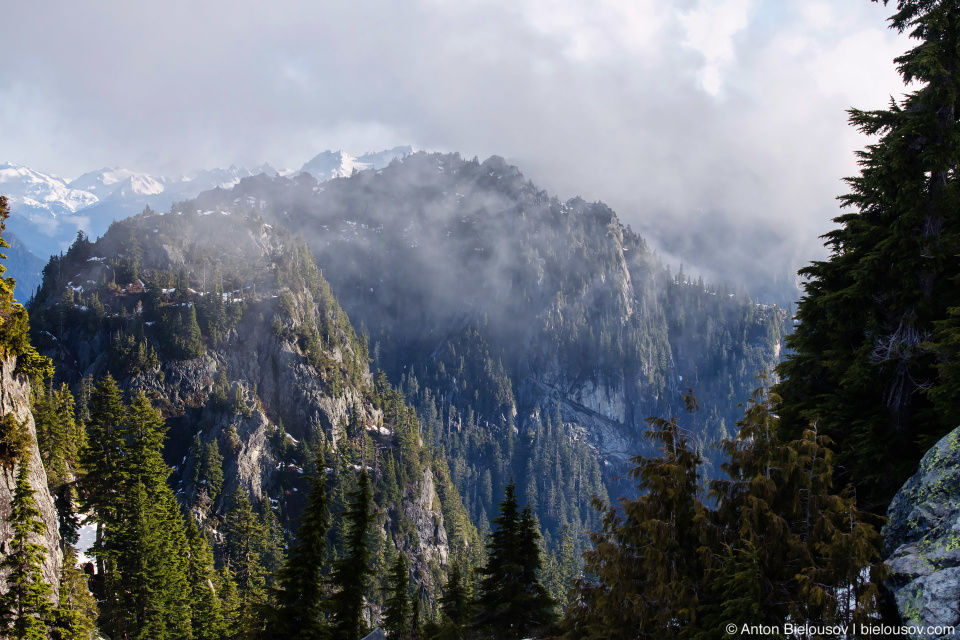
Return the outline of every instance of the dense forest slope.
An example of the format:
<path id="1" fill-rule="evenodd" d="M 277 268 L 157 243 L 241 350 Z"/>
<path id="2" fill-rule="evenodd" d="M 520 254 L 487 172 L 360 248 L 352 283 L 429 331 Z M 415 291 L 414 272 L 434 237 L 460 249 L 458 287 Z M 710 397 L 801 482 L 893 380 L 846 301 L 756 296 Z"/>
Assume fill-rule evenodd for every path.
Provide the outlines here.
<path id="1" fill-rule="evenodd" d="M 578 514 L 595 488 L 606 484 L 616 493 L 631 491 L 629 484 L 608 484 L 627 469 L 627 459 L 647 450 L 645 418 L 682 411 L 681 394 L 690 384 L 702 406 L 696 425 L 698 445 L 715 465 L 719 455 L 708 446 L 735 431 L 739 403 L 756 385 L 756 371 L 775 367 L 787 319 L 785 310 L 755 304 L 745 293 L 708 285 L 683 273 L 682 266 L 674 273 L 606 205 L 575 199 L 564 202 L 538 189 L 498 156 L 480 163 L 453 155 L 416 153 L 379 171 L 369 171 L 319 184 L 306 174 L 291 179 L 260 176 L 244 180 L 232 189 L 204 192 L 193 206 L 205 211 L 260 211 L 266 220 L 296 228 L 311 245 L 342 306 L 369 335 L 373 364 L 387 372 L 434 430 L 474 520 L 482 523 L 510 474 L 516 477 L 522 498 L 536 505 L 548 538 L 558 536 L 566 524 L 582 532 L 592 522 L 589 508 Z"/>
<path id="2" fill-rule="evenodd" d="M 168 429 L 164 452 L 178 496 L 208 532 L 218 554 L 230 553 L 229 542 L 220 533 L 237 507 L 237 488 L 252 504 L 266 539 L 273 539 L 274 548 L 261 549 L 260 556 L 268 576 L 274 573 L 293 534 L 309 487 L 305 476 L 326 473 L 335 515 L 346 508 L 345 496 L 355 488 L 360 468 L 369 468 L 373 479 L 377 523 L 372 552 L 379 579 L 385 582 L 394 547 L 403 551 L 429 605 L 435 607 L 434 588 L 453 560 L 476 561 L 483 547 L 465 513 L 444 460 L 436 455 L 414 413 L 385 381 L 374 382 L 367 363 L 367 347 L 336 302 L 305 242 L 264 222 L 257 213 L 212 214 L 187 210 L 162 214 L 150 211 L 115 224 L 95 244 L 82 237 L 61 257 L 54 257 L 44 270 L 44 282 L 31 307 L 34 342 L 57 366 L 57 380 L 78 389 L 78 405 L 86 407 L 93 381 L 110 374 L 129 395 L 142 390 L 163 413 Z M 334 526 L 327 549 L 332 559 L 344 551 L 343 529 Z M 375 605 L 382 593 L 374 588 L 371 596 Z M 317 459 L 325 460 L 325 469 L 316 469 Z"/>

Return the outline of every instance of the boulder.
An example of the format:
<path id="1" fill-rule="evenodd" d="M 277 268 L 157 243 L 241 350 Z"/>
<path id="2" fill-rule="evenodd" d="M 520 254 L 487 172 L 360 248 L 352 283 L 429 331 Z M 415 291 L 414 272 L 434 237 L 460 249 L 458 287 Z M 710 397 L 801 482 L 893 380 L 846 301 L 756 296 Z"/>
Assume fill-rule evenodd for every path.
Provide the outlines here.
<path id="1" fill-rule="evenodd" d="M 940 626 L 956 627 L 953 633 L 931 633 L 927 631 L 909 634 L 910 638 L 960 638 L 960 427 L 943 438 L 925 454 L 915 475 L 907 481 L 895 496 L 888 509 L 888 522 L 883 531 L 887 557 L 885 562 L 889 570 L 888 585 L 894 595 L 904 625 L 928 630 Z"/>

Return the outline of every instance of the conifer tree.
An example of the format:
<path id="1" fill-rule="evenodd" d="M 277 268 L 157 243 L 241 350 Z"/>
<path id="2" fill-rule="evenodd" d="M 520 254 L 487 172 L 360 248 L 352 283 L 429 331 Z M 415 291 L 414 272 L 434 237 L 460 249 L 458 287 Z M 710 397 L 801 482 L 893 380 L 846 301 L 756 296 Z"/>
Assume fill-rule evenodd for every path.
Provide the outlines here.
<path id="1" fill-rule="evenodd" d="M 45 556 L 45 547 L 31 540 L 45 534 L 46 528 L 34 499 L 34 491 L 29 482 L 29 457 L 23 456 L 20 461 L 10 513 L 7 519 L 13 534 L 7 545 L 7 554 L 0 563 L 0 569 L 7 570 L 7 592 L 0 596 L 0 630 L 4 635 L 21 640 L 44 640 L 47 636 L 48 626 L 53 620 L 52 587 L 43 580 L 42 567 Z"/>
<path id="2" fill-rule="evenodd" d="M 54 612 L 55 623 L 52 636 L 54 640 L 91 640 L 96 629 L 95 625 L 98 614 L 96 602 L 89 590 L 87 576 L 75 566 L 77 561 L 76 551 L 68 545 L 64 551 L 59 590 L 60 605 Z"/>
<path id="3" fill-rule="evenodd" d="M 347 548 L 345 557 L 336 561 L 330 580 L 336 591 L 331 600 L 331 608 L 334 636 L 343 638 L 362 637 L 368 632 L 363 616 L 364 602 L 371 575 L 371 553 L 367 543 L 367 535 L 373 520 L 372 494 L 367 473 L 365 469 L 360 474 L 357 489 L 350 494 L 351 504 L 343 516 L 348 526 L 346 541 Z"/>
<path id="4" fill-rule="evenodd" d="M 632 460 L 636 465 L 629 475 L 636 480 L 640 497 L 633 500 L 621 499 L 620 509 L 608 507 L 601 531 L 590 535 L 595 547 L 584 553 L 586 577 L 578 580 L 577 606 L 568 611 L 566 625 L 568 638 L 678 638 L 690 633 L 697 619 L 705 572 L 699 552 L 704 540 L 708 538 L 707 511 L 700 500 L 699 469 L 702 458 L 691 448 L 689 435 L 675 419 L 650 418 L 652 430 L 644 436 L 653 443 L 660 455 L 653 458 L 640 456 Z M 684 397 L 689 412 L 697 410 L 696 400 L 689 393 Z M 606 506 L 595 501 L 598 509 Z"/>
<path id="5" fill-rule="evenodd" d="M 217 576 L 214 566 L 214 558 L 209 544 L 203 532 L 197 527 L 192 518 L 187 518 L 186 533 L 190 552 L 187 572 L 190 591 L 191 628 L 194 640 L 221 640 L 226 632 L 222 608 L 215 586 Z"/>
<path id="6" fill-rule="evenodd" d="M 463 640 L 466 635 L 466 631 L 473 617 L 472 601 L 467 582 L 464 577 L 460 564 L 455 564 L 442 596 L 439 601 L 444 620 L 441 626 L 441 637 L 445 640 Z"/>
<path id="7" fill-rule="evenodd" d="M 189 550 L 179 506 L 167 482 L 170 471 L 161 454 L 166 428 L 163 418 L 143 394 L 139 392 L 125 412 L 126 456 L 122 462 L 124 484 L 118 510 L 120 518 L 104 546 L 113 562 L 113 570 L 108 572 L 104 628 L 117 633 L 162 640 L 188 637 L 191 632 L 187 567 Z"/>
<path id="8" fill-rule="evenodd" d="M 879 512 L 916 467 L 923 452 L 960 421 L 960 395 L 950 374 L 960 362 L 951 310 L 960 307 L 960 177 L 955 173 L 960 141 L 960 9 L 955 0 L 899 0 L 890 27 L 920 42 L 894 61 L 904 81 L 918 87 L 899 102 L 892 100 L 888 109 L 872 111 L 850 110 L 850 123 L 865 134 L 880 138 L 859 153 L 860 175 L 845 180 L 852 190 L 839 201 L 852 210 L 833 220 L 840 226 L 824 236 L 830 259 L 816 262 L 800 271 L 807 280 L 796 314 L 799 324 L 787 341 L 789 355 L 779 370 L 783 380 L 776 390 L 785 400 L 780 414 L 787 439 L 799 439 L 811 421 L 818 422 L 820 433 L 836 441 L 840 465 L 850 472 L 868 506 Z"/>
<path id="9" fill-rule="evenodd" d="M 82 499 L 85 510 L 90 511 L 97 524 L 96 540 L 92 550 L 97 559 L 98 574 L 103 575 L 109 560 L 109 553 L 104 546 L 104 530 L 114 530 L 123 518 L 118 512 L 123 487 L 127 485 L 128 479 L 123 463 L 127 446 L 124 422 L 124 411 L 119 388 L 109 374 L 96 385 L 90 399 L 90 419 L 87 425 L 87 442 L 81 453 L 81 462 L 86 472 L 82 482 Z"/>
<path id="10" fill-rule="evenodd" d="M 491 522 L 497 527 L 490 535 L 487 546 L 488 562 L 479 572 L 483 577 L 476 603 L 476 628 L 495 637 L 524 636 L 530 631 L 554 622 L 553 604 L 539 580 L 538 574 L 542 564 L 538 542 L 540 534 L 529 505 L 521 513 L 518 508 L 515 484 L 512 480 L 507 486 L 498 517 Z"/>
<path id="11" fill-rule="evenodd" d="M 262 535 L 262 530 L 258 523 L 246 494 L 238 487 L 233 495 L 231 509 L 226 518 L 225 533 L 225 564 L 229 568 L 230 576 L 236 587 L 238 602 L 238 609 L 233 628 L 236 632 L 235 639 L 255 638 L 261 629 L 259 610 L 266 598 L 264 573 L 258 551 L 259 540 Z"/>
<path id="12" fill-rule="evenodd" d="M 317 472 L 310 480 L 311 487 L 296 535 L 296 543 L 291 547 L 277 580 L 279 587 L 277 592 L 278 616 L 277 637 L 296 637 L 302 640 L 322 640 L 328 637 L 329 632 L 322 618 L 324 601 L 323 574 L 327 532 L 330 528 L 323 459 L 317 462 Z"/>
<path id="13" fill-rule="evenodd" d="M 396 560 L 391 573 L 390 597 L 385 601 L 385 609 L 382 627 L 390 638 L 403 638 L 409 633 L 411 622 L 408 567 L 403 552 L 398 550 Z"/>

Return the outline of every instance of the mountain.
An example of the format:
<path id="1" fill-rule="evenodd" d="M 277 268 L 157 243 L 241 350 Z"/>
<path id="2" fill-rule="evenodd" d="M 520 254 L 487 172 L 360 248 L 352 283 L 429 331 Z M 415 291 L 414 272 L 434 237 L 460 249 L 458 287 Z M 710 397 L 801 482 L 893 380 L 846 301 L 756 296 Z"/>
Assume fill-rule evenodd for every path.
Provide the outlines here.
<path id="1" fill-rule="evenodd" d="M 320 181 L 324 181 L 339 177 L 349 177 L 354 170 L 361 171 L 368 169 L 380 169 L 388 165 L 393 159 L 401 159 L 413 152 L 413 148 L 409 146 L 399 146 L 388 150 L 377 152 L 369 152 L 358 157 L 351 156 L 343 151 L 324 151 L 316 156 L 301 167 L 300 172 L 309 174 Z"/>
<path id="2" fill-rule="evenodd" d="M 681 395 L 690 384 L 700 403 L 695 440 L 715 476 L 722 457 L 710 444 L 733 433 L 742 413 L 737 405 L 759 385 L 755 375 L 776 365 L 789 318 L 782 308 L 759 304 L 743 293 L 708 284 L 668 268 L 606 204 L 554 198 L 525 179 L 519 170 L 495 155 L 482 163 L 452 154 L 432 154 L 414 153 L 381 169 L 319 183 L 305 172 L 293 178 L 248 177 L 232 189 L 202 193 L 194 204 L 199 210 L 237 213 L 255 208 L 268 222 L 296 229 L 310 244 L 341 305 L 369 339 L 374 367 L 382 369 L 433 429 L 436 447 L 443 449 L 467 509 L 479 527 L 496 508 L 495 498 L 512 475 L 523 499 L 533 504 L 551 549 L 568 529 L 578 538 L 597 524 L 588 497 L 597 492 L 630 495 L 632 484 L 624 478 L 632 457 L 649 451 L 646 417 L 678 415 L 685 408 Z"/>
<path id="3" fill-rule="evenodd" d="M 94 238 L 102 235 L 114 220 L 121 220 L 142 211 L 147 207 L 165 212 L 172 203 L 192 199 L 205 190 L 233 187 L 243 178 L 264 174 L 275 178 L 282 173 L 265 163 L 250 169 L 233 165 L 229 167 L 200 170 L 188 176 L 163 177 L 113 166 L 89 172 L 71 181 L 13 164 L 0 165 L 0 195 L 7 195 L 10 200 L 12 214 L 7 224 L 11 232 L 19 236 L 30 251 L 41 256 L 56 254 L 70 246 L 79 230 Z M 355 169 L 380 168 L 387 165 L 391 160 L 412 152 L 412 148 L 408 146 L 376 152 L 369 152 L 356 158 L 341 151 L 321 153 L 301 168 L 321 179 L 349 175 Z"/>
<path id="4" fill-rule="evenodd" d="M 399 392 L 374 379 L 368 365 L 367 346 L 333 296 L 306 244 L 278 225 L 267 224 L 256 212 L 211 212 L 188 206 L 166 213 L 146 212 L 116 223 L 96 243 L 80 237 L 63 256 L 53 256 L 40 291 L 30 306 L 33 341 L 57 366 L 57 380 L 81 389 L 87 380 L 111 374 L 126 392 L 144 391 L 162 411 L 169 429 L 164 452 L 179 499 L 217 543 L 218 554 L 226 547 L 219 534 L 231 512 L 235 490 L 245 493 L 267 527 L 274 517 L 279 527 L 293 533 L 309 487 L 306 476 L 325 472 L 337 515 L 363 467 L 373 474 L 377 509 L 373 556 L 384 567 L 394 548 L 402 550 L 432 606 L 436 606 L 437 589 L 453 559 L 475 562 L 483 551 L 476 529 L 469 522 L 446 465 Z M 344 552 L 344 540 L 332 530 L 328 548 L 331 559 Z M 375 589 L 374 604 L 379 607 L 382 591 Z M 377 577 L 385 587 L 386 569 Z"/>
<path id="5" fill-rule="evenodd" d="M 27 249 L 23 243 L 15 234 L 5 233 L 4 238 L 10 246 L 0 251 L 6 258 L 3 264 L 7 269 L 3 277 L 13 277 L 16 281 L 16 298 L 23 303 L 29 300 L 39 286 L 42 278 L 41 272 L 46 263 Z"/>
<path id="6" fill-rule="evenodd" d="M 100 199 L 110 195 L 113 191 L 117 189 L 120 183 L 136 175 L 146 178 L 151 178 L 145 174 L 138 174 L 127 169 L 117 167 L 113 168 L 106 168 L 86 173 L 69 183 L 70 188 L 92 193 Z"/>
<path id="7" fill-rule="evenodd" d="M 99 197 L 90 192 L 71 188 L 65 180 L 56 176 L 32 170 L 24 166 L 6 163 L 0 166 L 0 193 L 7 196 L 10 203 L 11 217 L 7 222 L 8 228 L 19 237 L 31 251 L 39 255 L 48 255 L 60 250 L 58 238 L 68 243 L 75 237 L 78 231 L 87 225 L 88 219 L 78 211 L 97 202 Z"/>

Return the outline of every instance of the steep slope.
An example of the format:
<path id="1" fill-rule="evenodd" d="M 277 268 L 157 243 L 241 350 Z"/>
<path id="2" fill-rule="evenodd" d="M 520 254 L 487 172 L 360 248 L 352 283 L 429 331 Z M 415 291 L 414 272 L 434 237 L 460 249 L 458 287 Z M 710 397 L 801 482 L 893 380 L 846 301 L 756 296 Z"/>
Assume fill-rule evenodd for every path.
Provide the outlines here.
<path id="1" fill-rule="evenodd" d="M 563 202 L 525 181 L 519 170 L 495 156 L 481 163 L 454 155 L 416 153 L 385 168 L 319 184 L 306 174 L 290 179 L 251 178 L 228 191 L 202 193 L 197 202 L 202 209 L 230 211 L 253 205 L 268 219 L 296 228 L 309 241 L 345 309 L 369 334 L 374 366 L 384 369 L 431 424 L 476 522 L 495 509 L 494 497 L 512 474 L 555 542 L 567 525 L 576 533 L 591 526 L 588 496 L 605 485 L 618 493 L 630 493 L 629 483 L 612 484 L 628 467 L 628 458 L 645 451 L 646 417 L 681 412 L 681 393 L 689 383 L 700 400 L 696 439 L 705 456 L 719 461 L 708 445 L 731 432 L 740 413 L 736 406 L 756 385 L 755 372 L 775 366 L 787 315 L 782 309 L 755 304 L 747 295 L 670 272 L 635 233 L 624 227 L 606 205 L 574 199 Z"/>
<path id="2" fill-rule="evenodd" d="M 162 410 L 170 427 L 165 453 L 181 500 L 214 535 L 231 507 L 230 497 L 239 486 L 267 521 L 271 510 L 284 528 L 294 529 L 307 487 L 303 475 L 315 470 L 316 457 L 323 454 L 333 495 L 344 495 L 353 485 L 360 466 L 369 466 L 375 477 L 378 531 L 376 552 L 383 563 L 393 546 L 406 551 L 418 581 L 431 592 L 454 554 L 468 556 L 481 552 L 476 531 L 470 526 L 443 460 L 424 444 L 418 423 L 397 392 L 372 382 L 365 345 L 333 297 L 306 244 L 283 229 L 266 224 L 257 211 L 246 209 L 229 214 L 188 208 L 164 214 L 148 212 L 115 224 L 96 244 L 80 238 L 64 256 L 52 259 L 41 290 L 31 308 L 35 339 L 42 350 L 55 360 L 59 378 L 76 386 L 84 378 L 112 374 L 126 391 L 144 390 Z M 330 553 L 337 554 L 339 542 L 333 539 Z"/>
<path id="3" fill-rule="evenodd" d="M 63 556 L 61 552 L 57 515 L 53 499 L 48 489 L 47 477 L 37 444 L 37 435 L 33 416 L 30 409 L 30 384 L 26 375 L 16 372 L 16 356 L 0 358 L 0 416 L 11 414 L 26 430 L 30 438 L 28 458 L 30 465 L 29 482 L 35 492 L 34 499 L 46 529 L 45 535 L 36 541 L 44 546 L 45 554 L 42 573 L 45 581 L 53 587 L 55 603 L 58 599 Z M 7 544 L 13 534 L 8 518 L 16 484 L 16 469 L 5 462 L 0 468 L 0 556 L 7 554 Z M 6 576 L 0 572 L 0 592 L 7 591 Z M 0 439 L 0 445 L 6 444 Z"/>

